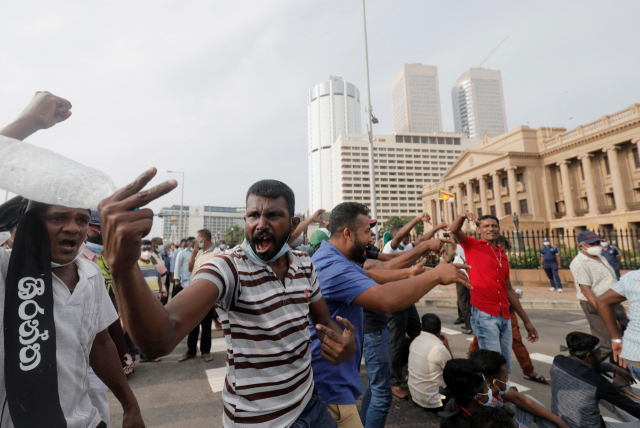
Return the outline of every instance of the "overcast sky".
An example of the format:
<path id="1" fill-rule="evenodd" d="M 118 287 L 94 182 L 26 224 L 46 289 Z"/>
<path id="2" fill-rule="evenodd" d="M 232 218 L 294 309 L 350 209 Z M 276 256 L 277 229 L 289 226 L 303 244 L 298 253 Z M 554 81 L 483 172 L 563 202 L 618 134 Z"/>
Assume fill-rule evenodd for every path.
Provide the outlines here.
<path id="1" fill-rule="evenodd" d="M 53 129 L 36 134 L 28 140 L 108 173 L 120 187 L 153 165 L 160 170 L 154 184 L 172 177 L 166 169 L 186 171 L 185 205 L 244 205 L 245 190 L 258 179 L 276 178 L 292 186 L 297 198 L 296 209 L 299 213 L 308 207 L 307 139 L 307 91 L 333 74 L 353 83 L 360 89 L 364 121 L 364 74 L 361 3 L 355 0 L 182 1 L 154 1 L 127 2 L 47 1 L 4 1 L 0 7 L 0 123 L 6 124 L 22 110 L 36 90 L 48 90 L 73 102 L 73 118 Z M 536 1 L 532 2 L 482 1 L 433 2 L 368 0 L 367 9 L 372 105 L 380 123 L 374 127 L 374 133 L 392 133 L 390 82 L 403 63 L 419 63 L 438 66 L 444 131 L 453 131 L 450 88 L 466 69 L 477 66 L 505 36 L 509 37 L 482 67 L 501 70 L 509 130 L 521 125 L 574 127 L 640 102 L 639 1 Z M 180 188 L 151 205 L 155 209 L 180 202 Z"/>

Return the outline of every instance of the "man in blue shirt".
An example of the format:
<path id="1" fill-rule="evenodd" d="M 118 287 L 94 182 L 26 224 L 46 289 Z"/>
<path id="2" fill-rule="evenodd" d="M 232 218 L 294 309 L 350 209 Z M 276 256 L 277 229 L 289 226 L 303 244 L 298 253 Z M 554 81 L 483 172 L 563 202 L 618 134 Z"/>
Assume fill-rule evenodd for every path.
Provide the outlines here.
<path id="1" fill-rule="evenodd" d="M 192 254 L 195 241 L 195 237 L 187 237 L 186 248 L 181 251 L 177 257 L 175 265 L 174 278 L 175 287 L 183 289 L 190 285 L 191 273 L 189 270 L 189 263 Z"/>
<path id="2" fill-rule="evenodd" d="M 602 250 L 601 254 L 609 263 L 613 268 L 615 272 L 617 278 L 619 281 L 621 276 L 620 269 L 621 252 L 614 246 L 610 245 L 607 239 L 603 238 L 601 241 Z"/>
<path id="3" fill-rule="evenodd" d="M 355 335 L 357 350 L 353 358 L 339 367 L 324 363 L 322 356 L 324 346 L 317 338 L 314 328 L 310 325 L 312 337 L 312 364 L 314 379 L 320 395 L 340 428 L 363 427 L 355 403 L 362 393 L 360 373 L 363 339 L 363 308 L 372 311 L 390 313 L 411 306 L 437 285 L 459 282 L 469 286 L 468 277 L 457 267 L 470 268 L 462 265 L 442 264 L 428 271 L 419 266 L 415 268 L 391 270 L 372 269 L 365 271 L 354 263 L 363 263 L 366 259 L 366 247 L 370 237 L 369 209 L 365 205 L 354 202 L 341 203 L 333 209 L 329 227 L 331 234 L 329 241 L 324 241 L 312 258 L 315 266 L 320 287 L 332 317 L 339 316 L 350 320 L 356 329 Z M 382 425 L 365 422 L 367 426 L 385 426 L 382 419 Z"/>
<path id="4" fill-rule="evenodd" d="M 543 240 L 543 246 L 540 250 L 541 256 L 541 265 L 549 280 L 551 285 L 550 291 L 557 291 L 561 294 L 563 292 L 562 285 L 558 271 L 561 264 L 560 252 L 556 246 L 551 245 L 549 238 L 545 237 Z"/>

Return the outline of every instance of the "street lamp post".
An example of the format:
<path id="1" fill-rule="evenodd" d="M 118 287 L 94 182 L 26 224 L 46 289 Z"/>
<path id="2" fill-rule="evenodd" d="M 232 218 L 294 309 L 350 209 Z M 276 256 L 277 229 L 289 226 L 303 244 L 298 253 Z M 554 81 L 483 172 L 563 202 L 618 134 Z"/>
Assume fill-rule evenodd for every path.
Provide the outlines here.
<path id="1" fill-rule="evenodd" d="M 181 226 L 178 242 L 183 238 L 182 233 L 182 228 L 184 228 L 183 206 L 184 190 L 185 173 L 181 171 L 175 171 L 167 170 L 168 173 L 181 173 L 182 175 L 182 193 L 181 197 L 180 216 L 180 220 Z"/>
<path id="2" fill-rule="evenodd" d="M 377 211 L 374 157 L 372 130 L 372 118 L 373 120 L 370 98 L 369 72 L 366 24 L 365 0 L 362 0 L 363 27 L 364 39 L 365 80 L 366 82 L 366 98 L 367 104 L 365 108 L 365 111 L 367 115 L 367 125 L 369 145 L 369 163 L 370 185 L 371 217 L 378 220 Z M 378 225 L 376 224 L 375 229 L 376 243 L 378 239 Z"/>

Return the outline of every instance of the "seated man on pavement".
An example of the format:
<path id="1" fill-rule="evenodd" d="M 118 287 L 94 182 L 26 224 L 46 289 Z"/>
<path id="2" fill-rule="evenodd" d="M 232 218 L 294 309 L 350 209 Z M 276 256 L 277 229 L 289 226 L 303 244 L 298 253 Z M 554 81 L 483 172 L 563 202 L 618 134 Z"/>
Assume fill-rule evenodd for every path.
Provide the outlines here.
<path id="1" fill-rule="evenodd" d="M 495 351 L 485 350 L 480 349 L 472 353 L 469 358 L 479 362 L 483 367 L 482 372 L 491 386 L 493 398 L 492 402 L 494 406 L 502 406 L 506 400 L 508 406 L 514 411 L 517 420 L 521 427 L 530 427 L 534 421 L 539 428 L 555 427 L 568 428 L 568 425 L 555 415 L 548 410 L 539 402 L 530 396 L 526 396 L 510 388 L 509 374 L 506 368 L 506 359 L 499 353 Z"/>
<path id="2" fill-rule="evenodd" d="M 551 406 L 553 413 L 561 415 L 563 420 L 572 428 L 640 427 L 640 422 L 633 418 L 640 418 L 640 404 L 624 394 L 602 375 L 606 373 L 616 371 L 618 375 L 631 383 L 635 383 L 630 373 L 619 367 L 605 362 L 600 346 L 600 341 L 597 337 L 581 332 L 570 332 L 565 339 L 569 350 L 570 356 L 559 355 L 555 357 L 551 370 L 552 399 Z M 599 404 L 626 422 L 626 423 L 605 422 L 600 413 Z"/>
<path id="3" fill-rule="evenodd" d="M 440 428 L 470 428 L 472 414 L 480 407 L 492 405 L 492 391 L 482 372 L 482 365 L 477 361 L 466 359 L 451 359 L 446 363 L 443 374 L 447 395 L 452 397 L 446 404 L 443 411 L 439 413 L 441 417 Z"/>
<path id="4" fill-rule="evenodd" d="M 453 357 L 447 339 L 441 332 L 441 320 L 436 314 L 424 314 L 421 321 L 423 332 L 411 343 L 408 361 L 408 369 L 409 373 L 408 384 L 412 400 L 420 406 L 430 411 L 435 412 L 443 410 L 442 397 L 439 392 L 439 387 L 445 387 L 443 373 L 446 363 Z"/>

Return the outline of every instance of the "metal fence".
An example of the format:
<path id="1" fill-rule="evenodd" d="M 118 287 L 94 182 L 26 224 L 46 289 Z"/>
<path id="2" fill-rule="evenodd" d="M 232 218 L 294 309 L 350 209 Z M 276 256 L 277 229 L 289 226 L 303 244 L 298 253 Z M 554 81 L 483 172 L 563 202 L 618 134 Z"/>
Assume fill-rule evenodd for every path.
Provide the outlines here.
<path id="1" fill-rule="evenodd" d="M 571 262 L 578 252 L 577 234 L 562 234 L 555 231 L 533 231 L 505 232 L 501 234 L 499 245 L 505 249 L 509 258 L 510 268 L 515 269 L 535 269 L 540 268 L 541 257 L 540 249 L 543 245 L 543 238 L 548 237 L 553 245 L 559 249 L 561 258 L 561 268 L 568 269 Z M 621 263 L 621 269 L 635 270 L 640 268 L 640 230 L 629 229 L 627 230 L 601 229 L 596 231 L 599 236 L 608 240 L 609 244 L 617 248 L 622 256 Z M 479 238 L 478 234 L 472 233 L 468 235 Z"/>

